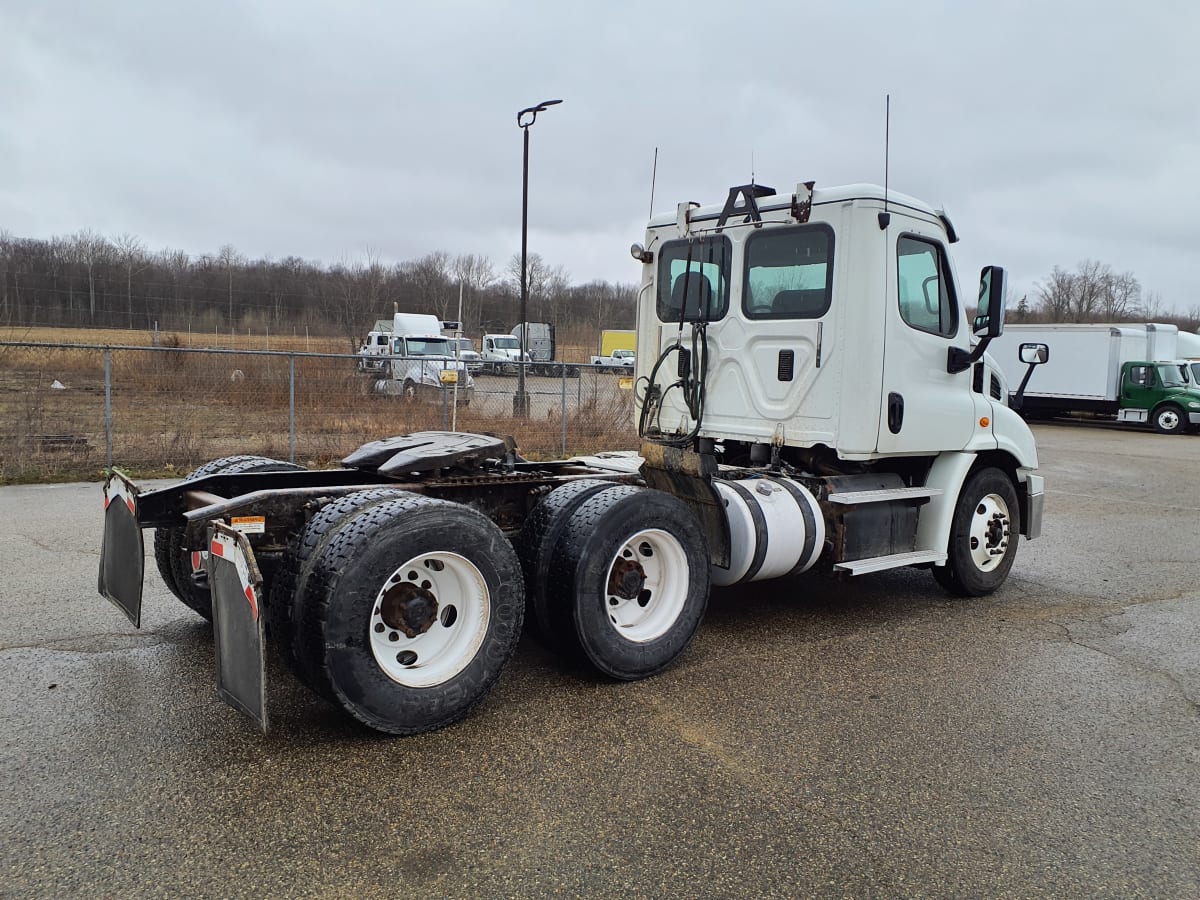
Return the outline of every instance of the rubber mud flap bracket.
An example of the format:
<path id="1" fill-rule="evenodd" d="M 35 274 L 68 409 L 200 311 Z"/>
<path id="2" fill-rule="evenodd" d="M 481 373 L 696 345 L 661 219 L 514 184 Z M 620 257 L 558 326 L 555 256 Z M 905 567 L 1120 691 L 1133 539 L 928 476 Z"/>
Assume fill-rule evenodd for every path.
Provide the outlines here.
<path id="1" fill-rule="evenodd" d="M 262 615 L 262 578 L 249 543 L 244 535 L 217 521 L 209 526 L 208 537 L 209 553 L 207 563 L 209 583 L 211 589 L 218 684 L 218 693 L 223 700 L 255 721 L 265 735 L 268 731 L 264 646 L 264 625 Z"/>
<path id="2" fill-rule="evenodd" d="M 98 590 L 129 618 L 135 628 L 139 628 L 144 574 L 144 547 L 141 529 L 137 518 L 138 488 L 120 473 L 113 470 L 104 485 L 104 527 L 98 576 Z"/>

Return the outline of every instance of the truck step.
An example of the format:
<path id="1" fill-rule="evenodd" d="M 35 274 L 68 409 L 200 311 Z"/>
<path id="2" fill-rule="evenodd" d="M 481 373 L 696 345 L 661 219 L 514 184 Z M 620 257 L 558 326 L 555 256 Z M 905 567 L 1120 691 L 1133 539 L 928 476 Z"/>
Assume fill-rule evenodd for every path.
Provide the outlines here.
<path id="1" fill-rule="evenodd" d="M 849 561 L 836 564 L 833 569 L 848 572 L 853 575 L 862 574 L 924 563 L 932 563 L 937 564 L 944 563 L 947 557 L 946 552 L 924 551 L 913 551 L 872 558 Z"/>
<path id="2" fill-rule="evenodd" d="M 839 492 L 829 494 L 827 498 L 828 502 L 847 505 L 871 503 L 898 500 L 919 500 L 939 496 L 943 493 L 943 489 L 922 487 L 908 487 L 904 488 Z"/>

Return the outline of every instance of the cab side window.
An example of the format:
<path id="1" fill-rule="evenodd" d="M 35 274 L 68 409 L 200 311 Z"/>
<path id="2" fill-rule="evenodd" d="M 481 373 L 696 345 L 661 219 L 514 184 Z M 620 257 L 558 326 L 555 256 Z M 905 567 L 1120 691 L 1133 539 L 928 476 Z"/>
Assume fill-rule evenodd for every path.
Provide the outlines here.
<path id="1" fill-rule="evenodd" d="M 1153 378 L 1151 366 L 1132 366 L 1129 371 L 1129 378 L 1131 383 L 1136 386 L 1143 387 L 1149 387 L 1153 385 Z"/>
<path id="2" fill-rule="evenodd" d="M 915 329 L 947 337 L 953 337 L 957 331 L 957 305 L 942 248 L 938 243 L 904 235 L 897 243 L 897 264 L 899 311 L 904 321 Z"/>

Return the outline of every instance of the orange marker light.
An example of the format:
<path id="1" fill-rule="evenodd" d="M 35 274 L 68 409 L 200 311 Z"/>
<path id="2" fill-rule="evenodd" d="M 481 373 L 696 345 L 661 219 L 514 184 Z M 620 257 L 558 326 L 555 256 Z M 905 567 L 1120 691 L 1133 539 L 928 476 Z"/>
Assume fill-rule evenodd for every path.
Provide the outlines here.
<path id="1" fill-rule="evenodd" d="M 980 426 L 985 428 L 989 426 L 990 420 L 986 417 L 981 417 L 979 421 Z"/>

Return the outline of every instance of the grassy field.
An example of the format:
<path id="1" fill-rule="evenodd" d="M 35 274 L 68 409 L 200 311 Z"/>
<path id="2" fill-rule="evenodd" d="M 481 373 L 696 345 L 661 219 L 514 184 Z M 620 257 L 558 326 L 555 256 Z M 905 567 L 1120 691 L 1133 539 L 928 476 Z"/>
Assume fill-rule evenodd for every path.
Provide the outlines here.
<path id="1" fill-rule="evenodd" d="M 0 327 L 0 341 L 34 342 L 39 344 L 149 347 L 159 346 L 219 349 L 260 350 L 345 354 L 357 351 L 344 336 L 315 335 L 307 336 L 304 332 L 267 334 L 263 332 L 242 333 L 188 332 L 154 332 L 143 330 L 36 327 L 6 327 Z M 597 350 L 591 344 L 561 343 L 558 356 L 569 363 L 586 363 Z M 477 336 L 474 341 L 478 350 L 479 340 Z"/>
<path id="2" fill-rule="evenodd" d="M 352 351 L 346 338 L 299 334 L 234 333 L 194 332 L 155 332 L 140 330 L 37 327 L 2 327 L 0 331 L 0 341 L 17 341 L 69 345 L 134 346 L 142 347 L 159 346 L 175 346 L 201 348 L 288 351 L 322 353 L 347 353 Z"/>
<path id="3" fill-rule="evenodd" d="M 286 458 L 289 454 L 290 360 L 271 356 L 233 356 L 129 349 L 112 351 L 112 455 L 115 464 L 140 475 L 185 473 L 211 458 L 243 452 Z M 0 334 L 0 340 L 51 339 L 43 347 L 0 347 L 0 483 L 99 478 L 106 459 L 104 353 L 72 344 L 149 347 L 146 332 L 22 329 Z M 320 466 L 333 464 L 364 441 L 407 432 L 448 428 L 452 418 L 440 401 L 407 403 L 371 392 L 372 379 L 357 374 L 352 359 L 296 356 L 295 423 L 297 461 Z M 512 418 L 513 379 L 480 378 L 472 405 L 457 409 L 457 430 L 510 433 L 528 458 L 552 458 L 561 455 L 563 427 L 558 381 L 547 379 L 538 414 L 528 419 Z M 589 373 L 573 381 L 566 423 L 568 455 L 635 445 L 630 391 L 618 389 L 614 377 Z M 303 350 L 285 345 L 272 336 L 270 349 Z M 234 349 L 266 349 L 265 335 L 261 345 Z"/>

